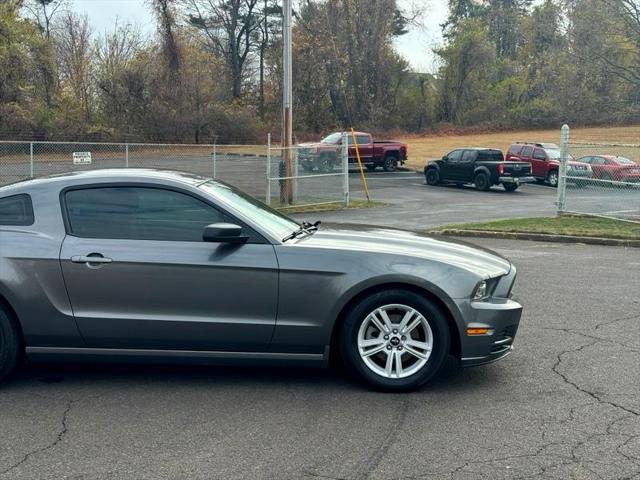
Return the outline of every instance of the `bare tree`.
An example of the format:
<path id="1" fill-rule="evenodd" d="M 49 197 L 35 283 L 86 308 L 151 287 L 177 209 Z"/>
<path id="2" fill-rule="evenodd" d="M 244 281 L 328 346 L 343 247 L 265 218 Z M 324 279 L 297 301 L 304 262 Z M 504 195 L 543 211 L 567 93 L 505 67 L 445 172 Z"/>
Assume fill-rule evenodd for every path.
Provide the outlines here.
<path id="1" fill-rule="evenodd" d="M 51 38 L 55 18 L 57 14 L 65 13 L 69 6 L 69 0 L 26 0 L 24 3 L 24 7 L 36 23 L 42 35 L 48 40 Z"/>
<path id="2" fill-rule="evenodd" d="M 232 98 L 240 98 L 243 92 L 243 84 L 248 75 L 248 67 L 250 60 L 250 55 L 259 47 L 259 37 L 258 33 L 261 23 L 257 5 L 259 0 L 181 0 L 186 9 L 190 23 L 202 33 L 209 49 L 224 59 L 230 77 Z"/>
<path id="3" fill-rule="evenodd" d="M 93 57 L 93 46 L 91 40 L 92 32 L 86 15 L 80 16 L 71 12 L 66 12 L 60 21 L 60 28 L 56 36 L 56 43 L 59 65 L 59 69 L 63 87 L 68 86 L 81 103 L 86 120 L 91 121 L 91 92 Z"/>

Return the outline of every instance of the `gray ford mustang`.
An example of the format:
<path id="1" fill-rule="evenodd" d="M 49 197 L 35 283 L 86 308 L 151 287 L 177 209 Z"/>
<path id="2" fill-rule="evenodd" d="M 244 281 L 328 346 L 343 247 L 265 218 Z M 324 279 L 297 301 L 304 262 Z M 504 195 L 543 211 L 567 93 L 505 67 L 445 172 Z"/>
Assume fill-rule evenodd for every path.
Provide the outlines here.
<path id="1" fill-rule="evenodd" d="M 0 378 L 8 375 L 21 361 L 113 360 L 143 362 L 328 364 L 331 355 L 340 358 L 355 376 L 375 388 L 396 391 L 415 389 L 433 377 L 450 353 L 466 367 L 498 360 L 510 353 L 523 307 L 509 298 L 516 274 L 515 266 L 497 254 L 460 243 L 387 228 L 321 226 L 296 222 L 226 184 L 190 174 L 165 171 L 127 169 L 73 173 L 22 182 L 0 188 Z"/>

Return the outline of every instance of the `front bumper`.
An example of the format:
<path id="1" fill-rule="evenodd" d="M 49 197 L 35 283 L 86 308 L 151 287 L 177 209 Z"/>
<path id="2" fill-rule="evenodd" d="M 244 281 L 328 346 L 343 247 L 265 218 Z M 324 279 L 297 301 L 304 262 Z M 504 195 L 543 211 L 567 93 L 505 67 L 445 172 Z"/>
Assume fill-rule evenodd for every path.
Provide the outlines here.
<path id="1" fill-rule="evenodd" d="M 536 181 L 534 177 L 530 176 L 524 177 L 514 177 L 502 176 L 498 178 L 498 183 L 520 184 L 525 183 L 532 183 Z"/>
<path id="2" fill-rule="evenodd" d="M 475 366 L 490 363 L 503 358 L 510 354 L 513 349 L 513 344 L 519 324 L 523 308 L 519 303 L 507 298 L 492 298 L 487 301 L 476 302 L 469 300 L 458 301 L 458 306 L 466 321 L 466 328 L 485 328 L 489 331 L 484 335 L 467 335 L 466 329 L 461 334 L 461 356 L 460 360 L 462 367 Z"/>
<path id="3" fill-rule="evenodd" d="M 569 180 L 577 178 L 582 179 L 591 179 L 592 177 L 592 171 L 590 170 L 585 170 L 567 169 L 567 179 Z"/>

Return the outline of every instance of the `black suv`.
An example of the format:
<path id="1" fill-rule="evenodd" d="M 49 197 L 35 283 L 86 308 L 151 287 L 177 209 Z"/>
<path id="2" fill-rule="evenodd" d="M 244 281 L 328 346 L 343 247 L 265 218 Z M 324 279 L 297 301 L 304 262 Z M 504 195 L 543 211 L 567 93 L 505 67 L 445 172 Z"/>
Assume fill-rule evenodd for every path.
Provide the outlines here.
<path id="1" fill-rule="evenodd" d="M 505 162 L 502 152 L 496 149 L 484 148 L 460 148 L 453 151 L 438 160 L 428 162 L 424 169 L 425 178 L 428 185 L 436 185 L 440 183 L 453 183 L 459 185 L 473 183 L 478 190 L 484 191 L 489 190 L 491 186 L 501 184 L 508 191 L 515 191 L 521 183 L 527 183 L 536 181 L 531 175 L 531 165 L 527 162 Z"/>

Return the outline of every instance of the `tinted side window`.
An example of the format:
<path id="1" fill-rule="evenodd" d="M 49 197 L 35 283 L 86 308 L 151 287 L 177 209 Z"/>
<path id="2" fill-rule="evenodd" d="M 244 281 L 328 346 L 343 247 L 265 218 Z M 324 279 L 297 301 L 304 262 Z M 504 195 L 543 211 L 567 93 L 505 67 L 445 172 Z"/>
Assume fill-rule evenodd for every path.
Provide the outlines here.
<path id="1" fill-rule="evenodd" d="M 103 187 L 68 191 L 65 195 L 69 224 L 71 234 L 81 237 L 94 238 L 181 241 L 201 242 L 205 225 L 226 221 L 224 213 L 187 194 L 158 188 L 138 187 Z"/>
<path id="2" fill-rule="evenodd" d="M 463 150 L 454 150 L 447 155 L 448 162 L 455 163 L 459 162 L 462 158 Z"/>
<path id="3" fill-rule="evenodd" d="M 483 161 L 496 161 L 500 162 L 505 160 L 504 159 L 502 152 L 497 150 L 488 150 L 486 151 L 481 151 L 479 155 L 478 160 Z"/>
<path id="4" fill-rule="evenodd" d="M 474 162 L 477 156 L 477 152 L 472 150 L 465 150 L 462 156 L 461 163 L 466 163 L 464 164 L 472 163 Z"/>
<path id="5" fill-rule="evenodd" d="M 539 149 L 535 149 L 534 153 L 533 158 L 539 160 L 545 160 L 546 158 L 546 156 L 543 150 Z"/>
<path id="6" fill-rule="evenodd" d="M 369 142 L 369 136 L 367 135 L 357 135 L 356 138 L 357 144 L 368 144 Z"/>
<path id="7" fill-rule="evenodd" d="M 531 157 L 532 151 L 533 151 L 533 147 L 529 146 L 525 146 L 522 150 L 520 156 L 528 158 Z"/>
<path id="8" fill-rule="evenodd" d="M 34 222 L 34 215 L 32 202 L 30 196 L 26 194 L 21 194 L 0 198 L 0 225 L 25 226 L 32 225 Z"/>
<path id="9" fill-rule="evenodd" d="M 598 165 L 606 165 L 607 163 L 606 159 L 602 157 L 591 157 L 592 161 L 590 163 Z"/>

